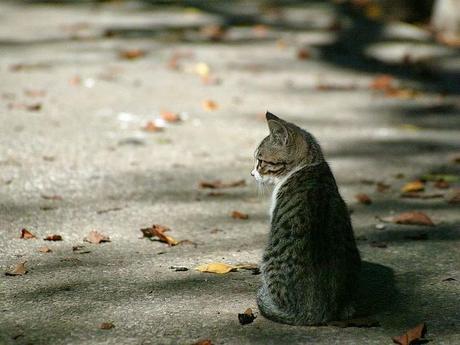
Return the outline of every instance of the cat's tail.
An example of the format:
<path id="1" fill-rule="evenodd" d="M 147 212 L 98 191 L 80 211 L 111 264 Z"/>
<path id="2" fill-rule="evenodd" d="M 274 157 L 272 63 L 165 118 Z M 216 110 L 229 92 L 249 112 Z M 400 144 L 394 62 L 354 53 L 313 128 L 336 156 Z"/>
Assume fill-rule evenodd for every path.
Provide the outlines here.
<path id="1" fill-rule="evenodd" d="M 257 302 L 259 310 L 263 316 L 270 320 L 275 322 L 293 325 L 296 325 L 295 318 L 282 311 L 274 304 L 265 287 L 262 287 L 259 291 L 257 297 Z"/>

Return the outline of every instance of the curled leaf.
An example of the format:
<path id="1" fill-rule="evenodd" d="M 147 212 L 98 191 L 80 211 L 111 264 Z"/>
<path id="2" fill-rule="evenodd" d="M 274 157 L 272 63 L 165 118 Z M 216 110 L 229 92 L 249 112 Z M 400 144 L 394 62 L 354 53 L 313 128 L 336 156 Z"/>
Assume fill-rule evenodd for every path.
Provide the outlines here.
<path id="1" fill-rule="evenodd" d="M 52 234 L 54 235 L 49 235 L 44 238 L 44 240 L 49 241 L 61 241 L 63 240 L 61 235 Z"/>
<path id="2" fill-rule="evenodd" d="M 21 233 L 20 238 L 23 239 L 36 239 L 36 236 L 31 233 L 31 232 L 24 228 L 21 231 Z"/>
<path id="3" fill-rule="evenodd" d="M 170 246 L 174 246 L 178 244 L 180 242 L 173 238 L 163 233 L 165 233 L 165 232 L 170 230 L 170 229 L 164 226 L 157 224 L 155 224 L 151 226 L 153 227 L 141 229 L 139 230 L 143 233 L 143 237 L 151 238 L 151 239 L 156 237 L 160 242 L 162 242 L 166 243 Z"/>
<path id="4" fill-rule="evenodd" d="M 413 328 L 408 330 L 404 335 L 398 336 L 392 338 L 393 342 L 400 345 L 409 345 L 414 344 L 420 340 L 424 337 L 427 331 L 427 328 L 425 323 L 421 323 Z"/>
<path id="5" fill-rule="evenodd" d="M 181 121 L 181 118 L 179 114 L 167 111 L 162 111 L 160 114 L 161 117 L 164 121 L 172 123 Z"/>
<path id="6" fill-rule="evenodd" d="M 128 50 L 123 50 L 119 52 L 119 57 L 123 59 L 132 60 L 140 58 L 145 56 L 146 52 L 140 49 L 130 49 Z"/>
<path id="7" fill-rule="evenodd" d="M 256 318 L 256 317 L 253 313 L 252 309 L 251 308 L 247 308 L 244 313 L 239 313 L 238 316 L 239 323 L 242 325 L 244 325 L 252 323 Z"/>
<path id="8" fill-rule="evenodd" d="M 100 233 L 95 230 L 93 230 L 89 232 L 89 234 L 84 239 L 84 241 L 95 244 L 99 244 L 103 242 L 110 242 L 110 238 L 107 236 Z"/>

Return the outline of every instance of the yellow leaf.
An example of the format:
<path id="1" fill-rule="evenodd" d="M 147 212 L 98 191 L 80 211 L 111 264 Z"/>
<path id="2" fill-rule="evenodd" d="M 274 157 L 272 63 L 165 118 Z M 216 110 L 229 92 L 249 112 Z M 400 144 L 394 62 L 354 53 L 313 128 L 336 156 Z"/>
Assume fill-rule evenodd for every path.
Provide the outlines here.
<path id="1" fill-rule="evenodd" d="M 197 271 L 210 273 L 225 274 L 232 271 L 234 271 L 238 268 L 236 266 L 230 265 L 223 263 L 210 263 L 208 264 L 204 264 L 197 267 L 196 268 Z"/>
<path id="2" fill-rule="evenodd" d="M 423 182 L 419 180 L 414 181 L 410 182 L 403 186 L 402 191 L 403 192 L 416 192 L 423 191 L 425 188 L 425 186 Z"/>

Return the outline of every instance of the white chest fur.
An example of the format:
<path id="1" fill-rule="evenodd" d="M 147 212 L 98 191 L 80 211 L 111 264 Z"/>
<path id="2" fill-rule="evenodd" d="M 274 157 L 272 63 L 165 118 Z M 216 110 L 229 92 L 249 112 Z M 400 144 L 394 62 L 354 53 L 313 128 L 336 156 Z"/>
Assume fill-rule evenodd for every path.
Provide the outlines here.
<path id="1" fill-rule="evenodd" d="M 280 189 L 285 182 L 296 172 L 304 167 L 305 166 L 298 166 L 281 179 L 280 180 L 276 182 L 275 187 L 273 190 L 271 198 L 271 204 L 269 212 L 270 218 L 271 219 L 272 219 L 273 213 L 276 207 L 277 197 L 277 195 Z"/>

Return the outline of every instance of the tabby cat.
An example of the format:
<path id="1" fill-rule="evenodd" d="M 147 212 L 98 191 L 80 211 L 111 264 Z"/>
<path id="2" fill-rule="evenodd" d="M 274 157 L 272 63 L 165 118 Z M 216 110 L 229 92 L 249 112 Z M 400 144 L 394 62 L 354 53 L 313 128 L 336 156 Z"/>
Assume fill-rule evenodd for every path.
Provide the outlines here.
<path id="1" fill-rule="evenodd" d="M 251 174 L 261 183 L 267 182 L 275 185 L 273 193 L 271 209 L 271 227 L 268 243 L 264 252 L 261 266 L 262 276 L 262 286 L 258 292 L 257 301 L 260 311 L 266 318 L 278 322 L 295 325 L 318 325 L 333 321 L 351 318 L 354 311 L 353 301 L 361 265 L 360 256 L 356 246 L 348 210 L 338 190 L 335 179 L 328 164 L 324 159 L 320 146 L 310 133 L 267 112 L 266 116 L 270 134 L 262 140 L 255 152 L 255 167 Z"/>

